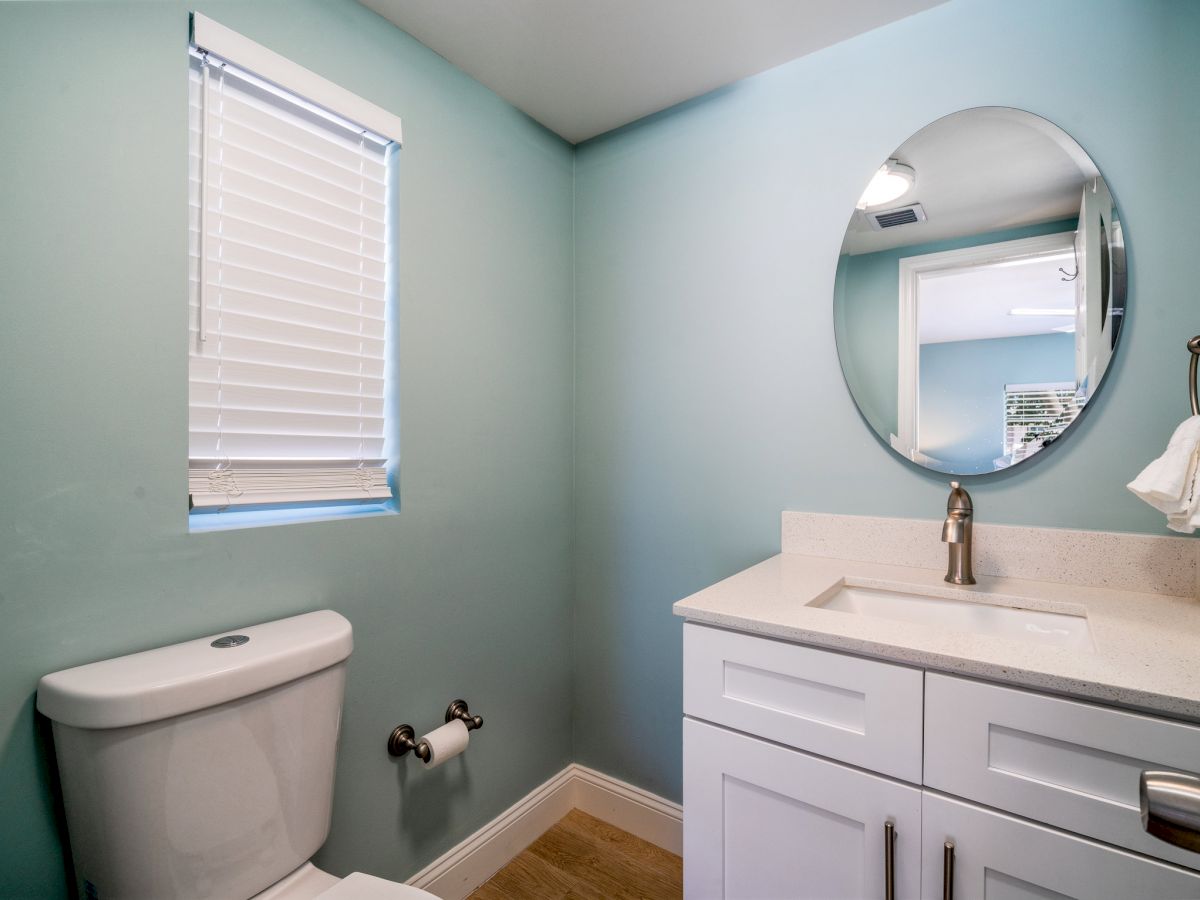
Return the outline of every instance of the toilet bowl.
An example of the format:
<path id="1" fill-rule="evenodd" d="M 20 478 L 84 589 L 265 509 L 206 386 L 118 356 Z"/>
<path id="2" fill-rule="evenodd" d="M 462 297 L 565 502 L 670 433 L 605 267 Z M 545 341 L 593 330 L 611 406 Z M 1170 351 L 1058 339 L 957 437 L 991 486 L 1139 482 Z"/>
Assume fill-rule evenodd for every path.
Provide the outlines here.
<path id="1" fill-rule="evenodd" d="M 80 897 L 223 900 L 410 900 L 434 897 L 425 891 L 358 872 L 339 879 L 309 862 L 329 834 L 346 662 L 352 651 L 351 623 L 334 611 L 324 610 L 54 673 L 39 682 L 37 708 L 51 720 L 78 891 Z"/>

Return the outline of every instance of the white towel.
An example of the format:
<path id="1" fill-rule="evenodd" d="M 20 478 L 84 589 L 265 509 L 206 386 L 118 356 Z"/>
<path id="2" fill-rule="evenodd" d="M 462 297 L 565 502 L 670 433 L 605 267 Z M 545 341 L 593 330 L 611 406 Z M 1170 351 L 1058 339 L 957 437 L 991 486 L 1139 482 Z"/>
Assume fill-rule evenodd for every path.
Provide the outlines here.
<path id="1" fill-rule="evenodd" d="M 1184 533 L 1193 533 L 1200 525 L 1200 494 L 1197 476 L 1200 472 L 1200 416 L 1192 416 L 1184 421 L 1175 431 L 1164 453 L 1144 469 L 1127 487 L 1144 501 L 1167 515 L 1169 528 Z"/>

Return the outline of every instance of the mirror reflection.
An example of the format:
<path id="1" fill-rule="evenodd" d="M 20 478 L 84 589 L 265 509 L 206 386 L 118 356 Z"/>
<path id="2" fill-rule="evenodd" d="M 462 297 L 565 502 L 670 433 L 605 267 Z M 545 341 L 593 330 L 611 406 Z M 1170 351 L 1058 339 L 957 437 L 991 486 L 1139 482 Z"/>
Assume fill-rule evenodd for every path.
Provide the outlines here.
<path id="1" fill-rule="evenodd" d="M 957 112 L 927 126 L 895 150 L 872 177 L 849 221 L 838 264 L 834 303 L 836 339 L 847 383 L 865 419 L 896 452 L 930 469 L 953 474 L 984 474 L 1018 464 L 1061 438 L 1101 385 L 1119 336 L 1127 299 L 1122 224 L 1104 179 L 1092 160 L 1070 136 L 1048 121 L 1021 110 L 991 107 Z"/>

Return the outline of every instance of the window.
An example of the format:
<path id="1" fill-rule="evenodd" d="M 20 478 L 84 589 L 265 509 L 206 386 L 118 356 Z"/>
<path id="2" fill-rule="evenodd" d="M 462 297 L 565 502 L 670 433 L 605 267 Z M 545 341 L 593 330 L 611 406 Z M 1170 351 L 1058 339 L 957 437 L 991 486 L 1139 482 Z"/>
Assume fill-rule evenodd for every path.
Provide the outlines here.
<path id="1" fill-rule="evenodd" d="M 1004 396 L 1004 455 L 1016 463 L 1035 453 L 1054 440 L 1068 427 L 1078 414 L 1082 406 L 1074 383 L 1005 384 Z"/>
<path id="2" fill-rule="evenodd" d="M 240 508 L 379 501 L 391 498 L 387 470 L 388 421 L 384 390 L 391 249 L 389 163 L 399 144 L 399 119 L 198 14 L 193 15 L 190 127 L 191 271 L 189 354 L 189 494 L 194 513 Z"/>

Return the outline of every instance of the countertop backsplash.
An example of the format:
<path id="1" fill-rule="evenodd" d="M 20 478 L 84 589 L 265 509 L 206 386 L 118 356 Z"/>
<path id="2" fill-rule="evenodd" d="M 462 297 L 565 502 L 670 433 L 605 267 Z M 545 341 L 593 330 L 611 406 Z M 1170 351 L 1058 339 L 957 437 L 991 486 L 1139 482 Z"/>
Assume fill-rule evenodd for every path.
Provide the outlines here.
<path id="1" fill-rule="evenodd" d="M 1193 538 L 1145 535 L 1141 534 L 988 524 L 974 522 L 974 571 L 978 574 L 1187 597 L 1200 597 L 1200 540 Z M 942 520 L 894 518 L 783 511 L 781 547 L 783 553 L 926 568 L 944 568 L 947 560 L 946 545 L 940 541 Z"/>

